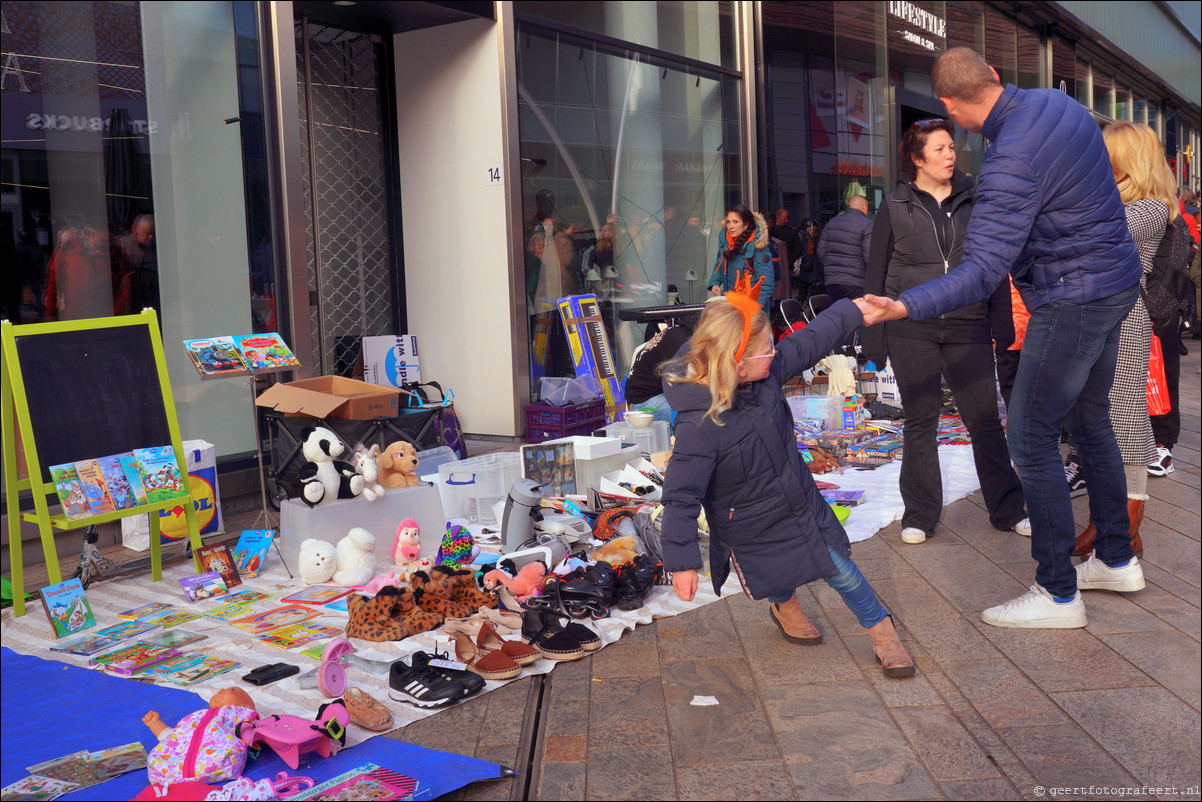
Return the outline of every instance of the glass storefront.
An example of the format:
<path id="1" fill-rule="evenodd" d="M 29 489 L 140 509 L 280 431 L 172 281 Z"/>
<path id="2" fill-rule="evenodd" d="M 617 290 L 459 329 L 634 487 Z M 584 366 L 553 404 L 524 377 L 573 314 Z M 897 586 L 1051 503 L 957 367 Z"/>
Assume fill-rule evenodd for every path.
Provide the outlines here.
<path id="1" fill-rule="evenodd" d="M 709 70 L 523 23 L 519 26 L 517 54 L 527 306 L 531 352 L 532 397 L 538 398 L 541 376 L 575 375 L 555 300 L 581 291 L 598 294 L 618 377 L 625 376 L 633 349 L 644 342 L 644 325 L 618 320 L 619 310 L 667 304 L 673 288 L 681 302 L 702 300 L 725 208 L 742 199 L 739 79 L 723 70 Z M 624 6 L 625 26 L 644 31 L 656 26 L 656 4 L 606 4 Z M 712 24 L 699 52 L 717 62 L 722 51 L 722 25 Z"/>
<path id="2" fill-rule="evenodd" d="M 253 442 L 253 424 L 244 386 L 236 382 L 200 382 L 180 344 L 183 339 L 261 331 L 275 324 L 269 281 L 252 279 L 245 191 L 235 4 L 228 2 L 3 2 L 2 144 L 3 179 L 0 236 L 6 268 L 1 314 L 18 323 L 89 318 L 134 313 L 149 306 L 158 310 L 183 436 L 214 441 L 220 456 L 246 452 Z"/>

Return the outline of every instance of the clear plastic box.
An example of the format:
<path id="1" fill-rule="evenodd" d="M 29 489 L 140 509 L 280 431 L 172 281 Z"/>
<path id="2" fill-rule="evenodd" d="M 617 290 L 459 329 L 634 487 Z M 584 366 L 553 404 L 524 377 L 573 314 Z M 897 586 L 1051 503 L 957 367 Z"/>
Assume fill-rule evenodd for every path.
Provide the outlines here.
<path id="1" fill-rule="evenodd" d="M 459 457 L 455 451 L 448 446 L 439 446 L 434 448 L 423 451 L 417 452 L 419 476 L 425 481 L 438 482 L 438 470 L 442 465 L 457 461 L 459 461 Z"/>
<path id="2" fill-rule="evenodd" d="M 514 482 L 522 477 L 520 453 L 514 452 L 498 452 L 444 464 L 438 467 L 440 493 L 445 515 L 449 518 L 462 517 L 470 522 L 495 526 L 498 522 L 493 506 L 507 497 Z"/>
<path id="3" fill-rule="evenodd" d="M 844 397 L 840 396 L 794 395 L 786 398 L 795 420 L 822 420 L 827 430 L 844 429 L 843 414 Z"/>
<path id="4" fill-rule="evenodd" d="M 606 436 L 620 439 L 624 442 L 638 445 L 643 455 L 649 455 L 656 452 L 669 450 L 671 445 L 671 434 L 669 424 L 665 421 L 653 421 L 649 427 L 641 429 L 633 427 L 624 421 L 618 421 L 605 427 L 600 431 L 605 431 Z"/>

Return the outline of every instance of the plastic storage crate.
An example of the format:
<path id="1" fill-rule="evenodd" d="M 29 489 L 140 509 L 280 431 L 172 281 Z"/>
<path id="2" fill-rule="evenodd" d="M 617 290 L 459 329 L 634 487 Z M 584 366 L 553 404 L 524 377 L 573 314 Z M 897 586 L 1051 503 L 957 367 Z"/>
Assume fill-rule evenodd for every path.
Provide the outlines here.
<path id="1" fill-rule="evenodd" d="M 794 395 L 787 398 L 787 402 L 795 419 L 800 420 L 815 420 L 822 421 L 827 430 L 844 429 L 843 416 L 844 397 L 839 396 Z"/>
<path id="2" fill-rule="evenodd" d="M 507 497 L 514 482 L 521 477 L 521 457 L 517 452 L 499 452 L 439 465 L 439 490 L 446 518 L 464 518 L 471 522 L 486 525 L 496 525 L 498 521 L 492 506 Z"/>
<path id="3" fill-rule="evenodd" d="M 590 435 L 605 423 L 605 401 L 599 398 L 582 404 L 576 404 L 559 407 L 539 404 L 530 404 L 525 407 L 526 425 L 526 441 L 532 443 L 578 435 Z"/>

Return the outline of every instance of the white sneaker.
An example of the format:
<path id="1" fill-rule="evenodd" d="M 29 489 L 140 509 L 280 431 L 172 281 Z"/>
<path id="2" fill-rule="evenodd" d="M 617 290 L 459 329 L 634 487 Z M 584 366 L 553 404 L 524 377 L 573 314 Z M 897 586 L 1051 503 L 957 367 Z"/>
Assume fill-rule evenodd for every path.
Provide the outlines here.
<path id="1" fill-rule="evenodd" d="M 1047 591 L 1038 585 L 1032 585 L 1028 593 L 1003 604 L 984 610 L 981 615 L 982 621 L 993 626 L 1012 628 L 1084 628 L 1088 623 L 1085 607 L 1079 591 L 1070 603 L 1057 603 Z"/>
<path id="2" fill-rule="evenodd" d="M 1012 527 L 1012 530 L 1022 536 L 1029 538 L 1032 536 L 1032 532 L 1030 520 L 1029 518 L 1025 518 Z"/>
<path id="3" fill-rule="evenodd" d="M 901 539 L 903 543 L 912 544 L 919 544 L 925 542 L 927 535 L 922 529 L 914 527 L 907 527 L 902 530 Z"/>
<path id="4" fill-rule="evenodd" d="M 1133 557 L 1128 565 L 1117 568 L 1110 567 L 1097 558 L 1095 551 L 1086 560 L 1076 566 L 1078 590 L 1091 589 L 1109 590 L 1119 592 L 1132 592 L 1144 589 L 1145 582 L 1141 566 L 1137 557 Z"/>

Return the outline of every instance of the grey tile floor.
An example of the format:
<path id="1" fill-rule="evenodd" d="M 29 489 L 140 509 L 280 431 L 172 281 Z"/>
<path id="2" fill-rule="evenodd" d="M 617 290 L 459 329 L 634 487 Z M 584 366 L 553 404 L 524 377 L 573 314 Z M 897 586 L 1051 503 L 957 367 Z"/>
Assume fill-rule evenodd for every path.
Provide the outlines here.
<path id="1" fill-rule="evenodd" d="M 714 799 L 1040 799 L 1074 788 L 1076 798 L 1200 798 L 1200 600 L 1199 487 L 1202 476 L 1198 340 L 1182 363 L 1182 432 L 1173 475 L 1149 479 L 1150 500 L 1143 529 L 1146 590 L 1130 595 L 1087 591 L 1090 626 L 1079 631 L 1002 630 L 981 624 L 979 610 L 1018 595 L 1035 580 L 1027 539 L 990 528 L 979 493 L 948 506 L 935 537 L 918 547 L 901 543 L 898 523 L 854 547 L 854 557 L 892 612 L 920 670 L 913 679 L 886 680 L 874 660 L 870 642 L 834 592 L 821 583 L 802 589 L 803 606 L 827 637 L 819 647 L 800 647 L 782 640 L 762 604 L 737 596 L 639 628 L 591 657 L 558 666 L 546 679 L 526 679 L 390 734 L 405 741 L 504 762 L 523 772 L 513 780 L 473 784 L 449 799 L 673 800 Z M 1087 498 L 1073 500 L 1079 525 L 1088 520 Z M 695 696 L 715 696 L 718 705 L 692 705 Z"/>

